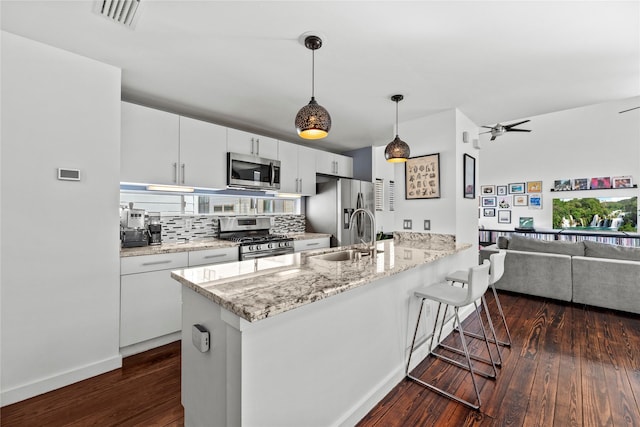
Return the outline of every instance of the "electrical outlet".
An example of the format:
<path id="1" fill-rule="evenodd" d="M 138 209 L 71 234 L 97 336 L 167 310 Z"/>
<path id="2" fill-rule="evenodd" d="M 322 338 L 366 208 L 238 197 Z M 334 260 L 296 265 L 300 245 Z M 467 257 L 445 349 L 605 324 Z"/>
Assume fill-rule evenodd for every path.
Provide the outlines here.
<path id="1" fill-rule="evenodd" d="M 403 220 L 403 229 L 407 230 L 411 230 L 412 228 L 412 220 L 408 219 L 404 219 L 406 220 Z"/>
<path id="2" fill-rule="evenodd" d="M 424 230 L 430 230 L 431 226 L 430 220 L 424 220 Z"/>

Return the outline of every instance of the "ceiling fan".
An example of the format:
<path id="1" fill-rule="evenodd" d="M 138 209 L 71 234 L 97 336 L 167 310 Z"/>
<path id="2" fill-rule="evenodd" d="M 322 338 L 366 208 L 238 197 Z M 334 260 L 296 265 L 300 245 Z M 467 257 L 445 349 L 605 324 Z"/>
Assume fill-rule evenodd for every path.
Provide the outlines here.
<path id="1" fill-rule="evenodd" d="M 637 109 L 639 109 L 640 107 L 640 106 L 636 107 L 635 107 L 624 110 L 619 112 L 619 113 L 623 113 Z"/>
<path id="2" fill-rule="evenodd" d="M 525 120 L 518 122 L 514 123 L 505 125 L 499 123 L 494 126 L 482 126 L 483 128 L 487 128 L 491 130 L 485 132 L 481 132 L 481 134 L 487 133 L 491 133 L 491 141 L 495 140 L 499 136 L 503 135 L 506 132 L 530 132 L 532 130 L 518 129 L 514 127 L 524 123 L 531 121 L 529 120 Z"/>

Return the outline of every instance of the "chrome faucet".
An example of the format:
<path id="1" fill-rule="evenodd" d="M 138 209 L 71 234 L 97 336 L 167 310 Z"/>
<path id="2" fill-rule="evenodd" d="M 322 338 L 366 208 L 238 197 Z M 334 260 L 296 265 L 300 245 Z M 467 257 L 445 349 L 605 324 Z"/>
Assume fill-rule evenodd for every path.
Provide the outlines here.
<path id="1" fill-rule="evenodd" d="M 371 231 L 369 244 L 368 249 L 370 255 L 374 256 L 376 251 L 375 238 L 376 233 L 375 232 L 376 228 L 375 227 L 375 218 L 373 214 L 369 210 L 362 208 L 356 208 L 353 212 L 350 218 L 349 223 L 349 230 L 351 230 L 353 226 L 356 215 L 360 212 L 364 212 L 369 216 L 371 225 Z M 361 239 L 360 239 L 362 243 L 368 243 Z"/>

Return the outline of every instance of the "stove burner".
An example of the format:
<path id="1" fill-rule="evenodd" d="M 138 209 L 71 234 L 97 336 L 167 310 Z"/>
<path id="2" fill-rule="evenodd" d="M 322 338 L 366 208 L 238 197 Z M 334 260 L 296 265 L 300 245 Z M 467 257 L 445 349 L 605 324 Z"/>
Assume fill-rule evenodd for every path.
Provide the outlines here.
<path id="1" fill-rule="evenodd" d="M 232 241 L 238 243 L 242 245 L 251 244 L 264 243 L 286 241 L 290 241 L 293 239 L 285 235 L 276 234 L 256 235 L 248 235 L 240 233 L 237 233 L 229 235 L 219 237 L 222 239 Z"/>

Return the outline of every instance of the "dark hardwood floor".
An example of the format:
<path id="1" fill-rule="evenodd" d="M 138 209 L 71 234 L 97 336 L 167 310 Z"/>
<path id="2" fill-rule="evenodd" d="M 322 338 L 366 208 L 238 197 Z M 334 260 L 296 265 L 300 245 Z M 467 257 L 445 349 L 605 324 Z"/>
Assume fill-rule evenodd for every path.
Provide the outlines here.
<path id="1" fill-rule="evenodd" d="M 482 406 L 479 411 L 473 411 L 405 379 L 359 422 L 358 426 L 550 426 L 640 426 L 640 316 L 513 294 L 500 294 L 514 342 L 512 348 L 503 350 L 504 364 L 499 370 L 497 380 L 479 379 Z M 183 412 L 180 402 L 180 343 L 174 343 L 145 353 L 126 358 L 122 368 L 1 409 L 1 426 L 183 426 Z M 471 382 L 466 372 L 428 357 L 413 373 L 429 379 L 470 399 L 474 397 Z M 478 340 L 471 340 L 473 352 L 482 353 L 483 349 Z M 447 339 L 459 344 L 456 333 Z M 471 320 L 466 327 L 473 329 L 477 323 Z"/>

